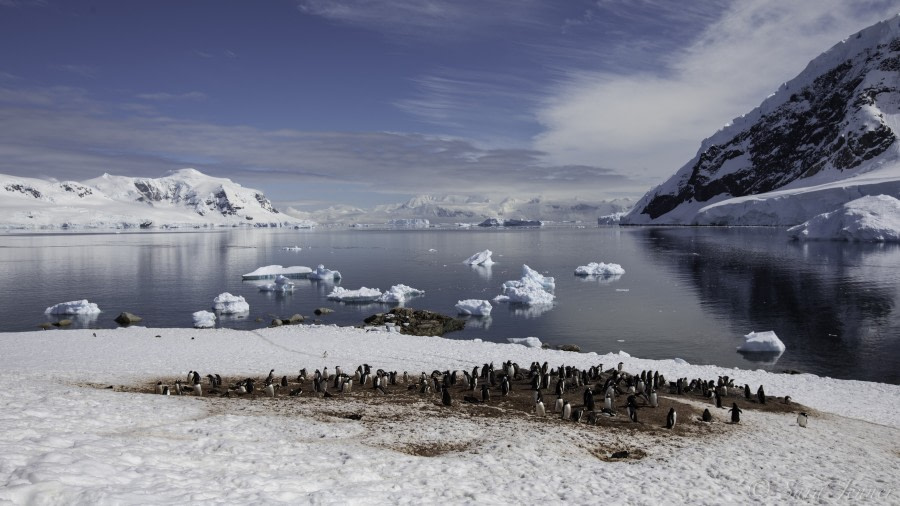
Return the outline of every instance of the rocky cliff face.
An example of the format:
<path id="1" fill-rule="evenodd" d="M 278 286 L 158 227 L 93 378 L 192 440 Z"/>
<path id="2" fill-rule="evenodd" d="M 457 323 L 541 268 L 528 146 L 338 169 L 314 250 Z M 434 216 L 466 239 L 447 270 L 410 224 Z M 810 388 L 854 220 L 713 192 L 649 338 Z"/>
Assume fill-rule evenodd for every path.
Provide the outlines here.
<path id="1" fill-rule="evenodd" d="M 703 142 L 697 155 L 664 184 L 648 193 L 622 221 L 626 223 L 694 223 L 696 214 L 704 205 L 732 198 L 762 194 L 788 186 L 796 187 L 852 177 L 876 166 L 874 162 L 897 157 L 897 119 L 900 112 L 900 19 L 894 18 L 865 29 L 813 60 L 799 76 L 784 85 L 760 106 Z"/>

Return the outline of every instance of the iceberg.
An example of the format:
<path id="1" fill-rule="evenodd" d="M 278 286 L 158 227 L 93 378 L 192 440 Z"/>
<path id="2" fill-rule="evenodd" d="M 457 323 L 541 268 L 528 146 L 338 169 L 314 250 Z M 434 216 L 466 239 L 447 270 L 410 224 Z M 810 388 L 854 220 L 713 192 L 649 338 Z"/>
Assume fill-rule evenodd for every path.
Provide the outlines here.
<path id="1" fill-rule="evenodd" d="M 306 277 L 313 280 L 332 281 L 340 280 L 342 276 L 340 272 L 332 270 L 325 268 L 323 264 L 319 264 L 314 272 L 312 272 Z"/>
<path id="2" fill-rule="evenodd" d="M 806 240 L 829 240 L 883 242 L 900 242 L 900 200 L 887 195 L 867 196 L 849 202 L 833 211 L 820 214 L 801 224 L 788 229 L 788 234 L 795 239 Z"/>
<path id="3" fill-rule="evenodd" d="M 59 315 L 92 315 L 99 314 L 101 311 L 96 303 L 90 303 L 87 299 L 71 301 L 56 304 L 46 309 L 44 314 Z"/>
<path id="4" fill-rule="evenodd" d="M 193 320 L 193 324 L 194 328 L 211 328 L 215 326 L 216 317 L 214 313 L 203 310 L 192 313 Z"/>
<path id="5" fill-rule="evenodd" d="M 492 300 L 499 302 L 506 302 L 519 303 L 527 305 L 548 305 L 553 303 L 555 297 L 551 292 L 555 287 L 555 279 L 552 277 L 546 277 L 524 264 L 522 279 L 507 281 L 502 284 L 502 293 Z"/>
<path id="6" fill-rule="evenodd" d="M 340 287 L 336 287 L 328 294 L 327 299 L 336 300 L 344 302 L 378 302 L 383 294 L 379 289 L 363 287 L 357 290 L 351 290 Z"/>
<path id="7" fill-rule="evenodd" d="M 489 301 L 486 300 L 470 299 L 461 300 L 454 306 L 458 310 L 458 314 L 464 315 L 483 316 L 489 316 L 492 310 L 492 306 Z"/>
<path id="8" fill-rule="evenodd" d="M 409 299 L 424 295 L 425 292 L 421 290 L 413 288 L 403 284 L 399 284 L 393 286 L 381 295 L 377 302 L 403 304 Z"/>
<path id="9" fill-rule="evenodd" d="M 243 296 L 236 296 L 226 292 L 225 292 L 214 298 L 213 303 L 213 310 L 218 312 L 221 314 L 230 314 L 245 313 L 249 312 L 249 305 L 245 300 Z"/>
<path id="10" fill-rule="evenodd" d="M 754 353 L 777 353 L 779 355 L 785 351 L 786 347 L 773 331 L 766 331 L 764 332 L 752 332 L 744 336 L 746 340 L 744 344 L 737 348 L 739 352 Z"/>
<path id="11" fill-rule="evenodd" d="M 280 275 L 290 278 L 301 278 L 305 277 L 313 271 L 309 267 L 301 266 L 284 267 L 280 265 L 270 265 L 268 266 L 260 267 L 253 271 L 242 275 L 243 280 L 273 279 Z"/>
<path id="12" fill-rule="evenodd" d="M 607 264 L 602 262 L 598 263 L 594 262 L 590 262 L 587 266 L 580 266 L 575 269 L 575 276 L 610 277 L 621 277 L 626 272 L 619 264 L 611 263 Z"/>
<path id="13" fill-rule="evenodd" d="M 265 284 L 259 286 L 260 291 L 271 292 L 286 293 L 293 292 L 295 286 L 294 283 L 290 282 L 288 278 L 282 275 L 277 275 L 274 282 Z"/>
<path id="14" fill-rule="evenodd" d="M 524 338 L 507 338 L 507 341 L 513 344 L 519 344 L 527 347 L 534 348 L 542 348 L 543 344 L 538 337 L 526 337 Z"/>
<path id="15" fill-rule="evenodd" d="M 476 253 L 463 262 L 468 265 L 489 266 L 493 265 L 495 263 L 492 259 L 492 251 L 488 249 L 483 251 Z"/>

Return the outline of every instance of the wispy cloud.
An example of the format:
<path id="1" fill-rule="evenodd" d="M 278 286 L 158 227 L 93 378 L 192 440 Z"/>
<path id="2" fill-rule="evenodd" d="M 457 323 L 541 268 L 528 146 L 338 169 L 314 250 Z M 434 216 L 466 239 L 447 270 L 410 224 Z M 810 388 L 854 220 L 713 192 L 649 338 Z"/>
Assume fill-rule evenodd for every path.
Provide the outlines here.
<path id="1" fill-rule="evenodd" d="M 187 93 L 176 94 L 164 92 L 138 94 L 136 97 L 143 100 L 164 102 L 169 101 L 198 100 L 205 100 L 208 96 L 204 93 L 196 91 L 186 92 Z"/>
<path id="2" fill-rule="evenodd" d="M 594 72 L 579 70 L 570 71 L 536 113 L 545 130 L 535 138 L 535 148 L 549 153 L 554 164 L 580 163 L 621 167 L 636 171 L 645 170 L 659 178 L 670 175 L 696 152 L 700 142 L 737 116 L 750 111 L 781 84 L 798 74 L 810 60 L 845 37 L 877 21 L 897 13 L 895 2 L 870 0 L 848 3 L 841 0 L 756 0 L 731 2 L 700 30 L 688 45 L 676 50 L 661 51 L 653 64 L 629 70 L 622 68 Z M 692 4 L 667 9 L 658 1 L 631 2 L 609 0 L 599 2 L 596 19 L 615 19 L 627 24 L 634 5 L 639 4 L 648 9 L 657 9 L 659 26 L 700 15 Z M 666 43 L 664 37 L 655 41 L 657 45 Z"/>

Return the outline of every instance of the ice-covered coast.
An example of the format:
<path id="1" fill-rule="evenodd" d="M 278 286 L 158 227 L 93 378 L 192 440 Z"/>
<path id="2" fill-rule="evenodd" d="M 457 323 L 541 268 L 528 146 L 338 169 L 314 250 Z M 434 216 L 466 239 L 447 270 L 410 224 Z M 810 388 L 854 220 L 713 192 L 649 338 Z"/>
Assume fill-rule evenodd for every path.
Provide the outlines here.
<path id="1" fill-rule="evenodd" d="M 694 365 L 672 360 L 650 361 L 617 354 L 570 353 L 515 345 L 408 336 L 334 327 L 299 326 L 250 331 L 177 329 L 75 330 L 0 334 L 0 400 L 0 500 L 18 504 L 223 503 L 468 503 L 499 500 L 528 504 L 571 503 L 719 504 L 741 502 L 789 503 L 900 502 L 895 470 L 900 446 L 900 386 Z M 300 368 L 354 371 L 359 364 L 417 375 L 434 370 L 463 370 L 510 359 L 527 368 L 532 361 L 585 368 L 602 364 L 606 370 L 621 361 L 625 371 L 657 370 L 670 379 L 732 377 L 739 384 L 764 385 L 768 396 L 788 396 L 812 409 L 807 429 L 797 426 L 795 412 L 760 412 L 745 407 L 739 424 L 729 425 L 727 411 L 710 406 L 716 421 L 708 424 L 680 416 L 692 436 L 645 424 L 599 427 L 548 417 L 503 408 L 498 389 L 494 393 L 495 416 L 471 416 L 458 393 L 451 408 L 442 407 L 438 396 L 425 396 L 410 403 L 395 403 L 374 394 L 371 386 L 354 385 L 353 393 L 320 400 L 308 391 L 297 397 L 242 399 L 150 395 L 123 388 L 185 379 L 189 371 L 263 379 L 270 369 L 294 379 Z M 638 457 L 617 461 L 607 456 L 620 449 Z"/>

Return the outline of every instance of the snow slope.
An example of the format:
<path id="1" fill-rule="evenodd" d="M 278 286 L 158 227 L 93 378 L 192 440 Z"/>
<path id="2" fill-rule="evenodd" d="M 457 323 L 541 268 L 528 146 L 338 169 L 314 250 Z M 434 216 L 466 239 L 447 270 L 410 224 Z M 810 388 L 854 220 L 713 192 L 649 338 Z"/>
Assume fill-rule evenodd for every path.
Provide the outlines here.
<path id="1" fill-rule="evenodd" d="M 867 28 L 839 43 L 815 59 L 794 79 L 784 84 L 758 107 L 702 142 L 698 154 L 666 182 L 647 193 L 621 221 L 626 224 L 773 225 L 795 225 L 861 196 L 883 194 L 897 196 L 900 192 L 900 144 L 898 137 L 900 118 L 900 15 Z"/>
<path id="2" fill-rule="evenodd" d="M 295 326 L 254 331 L 131 328 L 122 330 L 78 330 L 0 334 L 0 427 L 0 500 L 18 504 L 183 504 L 187 503 L 464 504 L 496 502 L 534 504 L 726 504 L 758 502 L 769 504 L 845 503 L 896 504 L 900 498 L 895 472 L 900 444 L 900 386 L 837 380 L 809 375 L 783 375 L 612 355 L 580 354 L 505 344 L 472 342 L 329 327 Z M 797 426 L 794 415 L 744 410 L 739 426 L 722 423 L 728 414 L 716 409 L 703 437 L 681 437 L 660 429 L 647 432 L 603 429 L 549 418 L 469 417 L 461 411 L 445 411 L 433 400 L 410 405 L 374 404 L 351 399 L 280 398 L 246 401 L 119 392 L 119 385 L 185 378 L 188 371 L 260 378 L 273 367 L 277 376 L 338 365 L 350 371 L 363 362 L 389 370 L 423 371 L 457 369 L 506 360 L 526 365 L 534 361 L 582 367 L 623 362 L 625 370 L 655 369 L 670 378 L 731 376 L 741 383 L 764 384 L 768 395 L 789 395 L 813 409 L 806 429 Z M 644 450 L 647 457 L 619 462 L 602 461 L 595 454 L 619 449 Z M 423 446 L 444 448 L 432 456 L 422 456 L 408 450 Z M 347 420 L 345 415 L 363 413 L 361 421 Z"/>
<path id="3" fill-rule="evenodd" d="M 314 224 L 278 212 L 261 192 L 246 188 L 228 179 L 211 177 L 193 169 L 174 170 L 162 178 L 137 178 L 105 174 L 100 177 L 83 182 L 64 182 L 0 175 L 0 229 L 12 230 L 134 228 L 168 228 L 230 226 L 289 226 L 308 227 Z"/>

